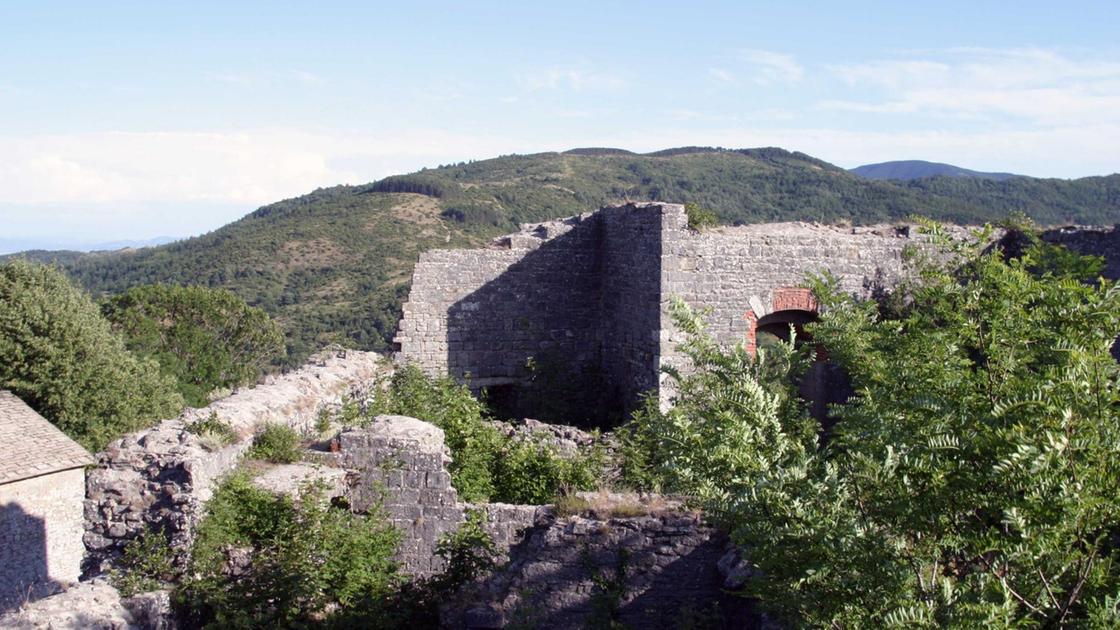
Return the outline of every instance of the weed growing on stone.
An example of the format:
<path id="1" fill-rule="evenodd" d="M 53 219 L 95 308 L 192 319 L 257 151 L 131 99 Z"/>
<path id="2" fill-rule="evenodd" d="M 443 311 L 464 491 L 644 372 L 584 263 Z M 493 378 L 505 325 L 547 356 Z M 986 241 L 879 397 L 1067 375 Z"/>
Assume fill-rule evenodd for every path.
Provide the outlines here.
<path id="1" fill-rule="evenodd" d="M 173 554 L 170 549 L 167 538 L 160 530 L 147 529 L 126 545 L 116 567 L 111 571 L 111 581 L 124 597 L 130 597 L 136 594 L 161 588 L 176 577 Z"/>
<path id="2" fill-rule="evenodd" d="M 235 430 L 228 424 L 219 418 L 216 411 L 213 411 L 204 419 L 193 422 L 186 426 L 187 431 L 192 433 L 199 437 L 200 441 L 205 448 L 212 451 L 231 444 L 237 441 L 238 436 Z"/>
<path id="3" fill-rule="evenodd" d="M 293 463 L 301 459 L 300 435 L 293 429 L 284 425 L 274 424 L 267 424 L 254 437 L 253 445 L 248 454 L 251 457 L 279 464 Z"/>

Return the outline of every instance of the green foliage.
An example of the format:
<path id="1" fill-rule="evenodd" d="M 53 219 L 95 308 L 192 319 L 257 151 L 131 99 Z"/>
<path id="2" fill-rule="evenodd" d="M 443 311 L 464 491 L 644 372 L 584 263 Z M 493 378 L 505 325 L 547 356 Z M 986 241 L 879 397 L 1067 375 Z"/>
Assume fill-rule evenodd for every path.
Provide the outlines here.
<path id="1" fill-rule="evenodd" d="M 444 430 L 446 443 L 452 454 L 451 474 L 453 485 L 464 500 L 472 502 L 485 501 L 494 494 L 493 468 L 502 444 L 502 437 L 495 428 L 485 423 L 485 407 L 471 395 L 470 389 L 447 377 L 435 378 L 427 376 L 416 365 L 406 365 L 396 371 L 387 387 L 370 404 L 369 413 L 373 415 L 386 414 L 406 415 L 430 422 Z"/>
<path id="2" fill-rule="evenodd" d="M 196 421 L 185 426 L 187 430 L 203 439 L 206 443 L 218 448 L 232 444 L 238 440 L 237 432 L 227 423 L 221 420 L 214 410 L 204 419 Z"/>
<path id="3" fill-rule="evenodd" d="M 177 572 L 174 566 L 174 559 L 167 537 L 160 531 L 147 529 L 127 544 L 124 549 L 117 566 L 111 573 L 113 584 L 125 598 L 136 594 L 162 588 L 176 577 Z"/>
<path id="4" fill-rule="evenodd" d="M 584 453 L 573 458 L 561 457 L 543 445 L 507 438 L 487 422 L 486 407 L 474 397 L 468 388 L 447 377 L 434 378 L 426 375 L 416 365 L 406 365 L 397 370 L 386 387 L 372 401 L 367 412 L 372 415 L 387 414 L 406 415 L 430 422 L 444 430 L 446 443 L 452 454 L 451 472 L 453 485 L 464 500 L 474 502 L 490 500 L 513 503 L 547 503 L 564 488 L 591 489 L 597 484 L 602 455 L 597 453 Z"/>
<path id="5" fill-rule="evenodd" d="M 112 439 L 177 414 L 184 404 L 171 380 L 161 375 L 155 362 L 133 356 L 102 317 L 95 304 L 56 269 L 15 259 L 0 266 L 0 387 L 9 389 L 67 434 L 91 450 L 99 450 Z"/>
<path id="6" fill-rule="evenodd" d="M 718 215 L 713 211 L 703 207 L 696 203 L 691 202 L 684 205 L 687 216 L 688 227 L 695 231 L 701 231 L 718 225 L 719 221 Z"/>
<path id="7" fill-rule="evenodd" d="M 823 448 L 788 379 L 769 375 L 795 375 L 804 360 L 787 344 L 785 356 L 761 355 L 753 360 L 743 349 L 721 350 L 700 331 L 698 319 L 677 307 L 675 316 L 692 337 L 684 348 L 703 370 L 692 376 L 674 375 L 683 393 L 677 408 L 666 414 L 646 414 L 638 423 L 658 445 L 652 452 L 668 485 L 696 496 L 746 550 L 759 573 L 746 587 L 771 613 L 798 625 L 844 627 L 917 625 L 936 627 L 1114 625 L 1120 581 L 1114 561 L 1120 470 L 1113 465 L 1120 450 L 1120 368 L 1109 352 L 1120 329 L 1120 290 L 1106 281 L 1094 287 L 1041 268 L 1030 252 L 1013 259 L 969 245 L 949 245 L 956 255 L 950 265 L 919 265 L 901 319 L 881 319 L 874 303 L 857 303 L 822 278 L 816 283 L 824 314 L 811 333 L 850 374 L 857 396 L 833 412 L 840 418 L 829 444 Z"/>
<path id="8" fill-rule="evenodd" d="M 1113 224 L 1120 218 L 1120 197 L 1116 193 L 1120 175 L 1072 180 L 1017 178 L 1005 181 L 937 178 L 898 182 L 868 180 L 803 154 L 772 148 L 737 150 L 688 147 L 641 155 L 613 150 L 511 156 L 441 167 L 361 186 L 338 186 L 272 204 L 212 233 L 163 246 L 124 253 L 73 255 L 45 252 L 36 255 L 61 264 L 88 289 L 99 295 L 118 293 L 137 285 L 155 282 L 229 289 L 253 306 L 263 308 L 285 329 L 289 366 L 301 363 L 311 352 L 330 343 L 366 349 L 385 349 L 395 330 L 412 268 L 421 250 L 479 245 L 521 223 L 569 216 L 628 199 L 692 203 L 713 210 L 724 224 L 792 220 L 863 224 L 904 220 L 914 213 L 960 223 L 981 223 L 1021 210 L 1041 223 Z"/>
<path id="9" fill-rule="evenodd" d="M 191 626 L 248 628 L 263 627 L 303 627 L 328 623 L 334 618 L 350 616 L 360 609 L 368 627 L 385 627 L 376 621 L 391 617 L 385 606 L 401 581 L 392 558 L 401 536 L 380 514 L 358 515 L 327 505 L 317 488 L 305 488 L 297 502 L 254 487 L 244 474 L 234 474 L 221 484 L 209 504 L 191 552 L 190 568 L 175 596 L 177 607 Z"/>
<path id="10" fill-rule="evenodd" d="M 137 286 L 102 303 L 102 313 L 125 338 L 128 348 L 136 354 L 156 359 L 164 373 L 173 376 L 179 384 L 179 390 L 191 406 L 205 406 L 212 390 L 238 386 L 255 381 L 270 364 L 280 361 L 284 355 L 283 337 L 278 327 L 262 309 L 249 307 L 244 300 L 227 290 L 157 284 Z"/>
<path id="11" fill-rule="evenodd" d="M 251 457 L 279 464 L 289 464 L 301 460 L 300 435 L 293 429 L 285 425 L 275 424 L 267 424 L 256 433 L 252 446 L 246 455 Z"/>
<path id="12" fill-rule="evenodd" d="M 589 490 L 598 486 L 603 460 L 602 454 L 597 452 L 581 453 L 571 457 L 560 456 L 546 445 L 526 440 L 509 440 L 495 459 L 492 476 L 495 488 L 494 495 L 502 502 L 518 504 L 539 505 L 555 500 L 562 492 L 570 490 Z"/>

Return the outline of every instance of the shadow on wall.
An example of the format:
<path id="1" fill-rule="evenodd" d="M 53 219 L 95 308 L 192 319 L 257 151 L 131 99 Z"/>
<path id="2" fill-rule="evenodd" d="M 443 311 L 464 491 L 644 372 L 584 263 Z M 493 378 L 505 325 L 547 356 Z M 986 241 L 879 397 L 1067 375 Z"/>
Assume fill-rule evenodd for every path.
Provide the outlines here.
<path id="1" fill-rule="evenodd" d="M 26 602 L 60 591 L 63 586 L 49 577 L 46 525 L 43 518 L 28 513 L 17 503 L 0 504 L 0 614 L 15 610 Z"/>
<path id="2" fill-rule="evenodd" d="M 489 403 L 497 415 L 510 418 L 531 417 L 546 421 L 582 425 L 601 425 L 607 416 L 599 336 L 600 269 L 598 220 L 572 221 L 569 231 L 543 241 L 502 273 L 450 307 L 447 322 L 448 374 L 469 383 L 473 389 L 486 389 Z M 477 269 L 464 269 L 464 273 L 486 273 Z"/>

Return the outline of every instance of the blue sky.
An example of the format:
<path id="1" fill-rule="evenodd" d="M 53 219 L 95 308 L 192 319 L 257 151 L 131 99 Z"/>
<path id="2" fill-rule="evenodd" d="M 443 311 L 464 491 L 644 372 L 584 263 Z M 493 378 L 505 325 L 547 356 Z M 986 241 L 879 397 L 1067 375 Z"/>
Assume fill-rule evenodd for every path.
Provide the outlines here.
<path id="1" fill-rule="evenodd" d="M 915 3 L 602 2 L 548 3 L 232 3 L 7 2 L 0 6 L 0 239 L 45 245 L 189 235 L 215 228 L 269 202 L 338 183 L 359 183 L 446 162 L 585 146 L 612 146 L 645 151 L 683 145 L 774 146 L 800 150 L 845 167 L 896 159 L 925 159 L 1046 177 L 1075 177 L 1120 171 L 1120 50 L 1115 3 L 945 2 L 917 9 Z"/>

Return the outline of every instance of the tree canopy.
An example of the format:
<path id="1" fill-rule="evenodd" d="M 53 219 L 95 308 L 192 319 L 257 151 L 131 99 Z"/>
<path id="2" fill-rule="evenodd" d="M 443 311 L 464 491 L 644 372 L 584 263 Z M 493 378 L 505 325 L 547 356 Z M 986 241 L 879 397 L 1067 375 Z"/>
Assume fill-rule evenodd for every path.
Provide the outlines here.
<path id="1" fill-rule="evenodd" d="M 75 440 L 92 450 L 99 450 L 112 438 L 177 414 L 184 404 L 171 379 L 161 375 L 156 362 L 131 355 L 120 336 L 114 333 L 89 296 L 72 284 L 63 272 L 53 268 L 17 260 L 0 265 L 0 388 L 9 389 Z"/>
<path id="2" fill-rule="evenodd" d="M 283 337 L 278 327 L 262 309 L 248 306 L 243 299 L 226 290 L 192 286 L 157 285 L 137 286 L 102 303 L 102 312 L 116 330 L 124 334 L 128 348 L 136 354 L 155 359 L 163 371 L 176 379 L 180 391 L 190 405 L 205 406 L 211 391 L 251 383 L 270 366 L 285 357 Z"/>

